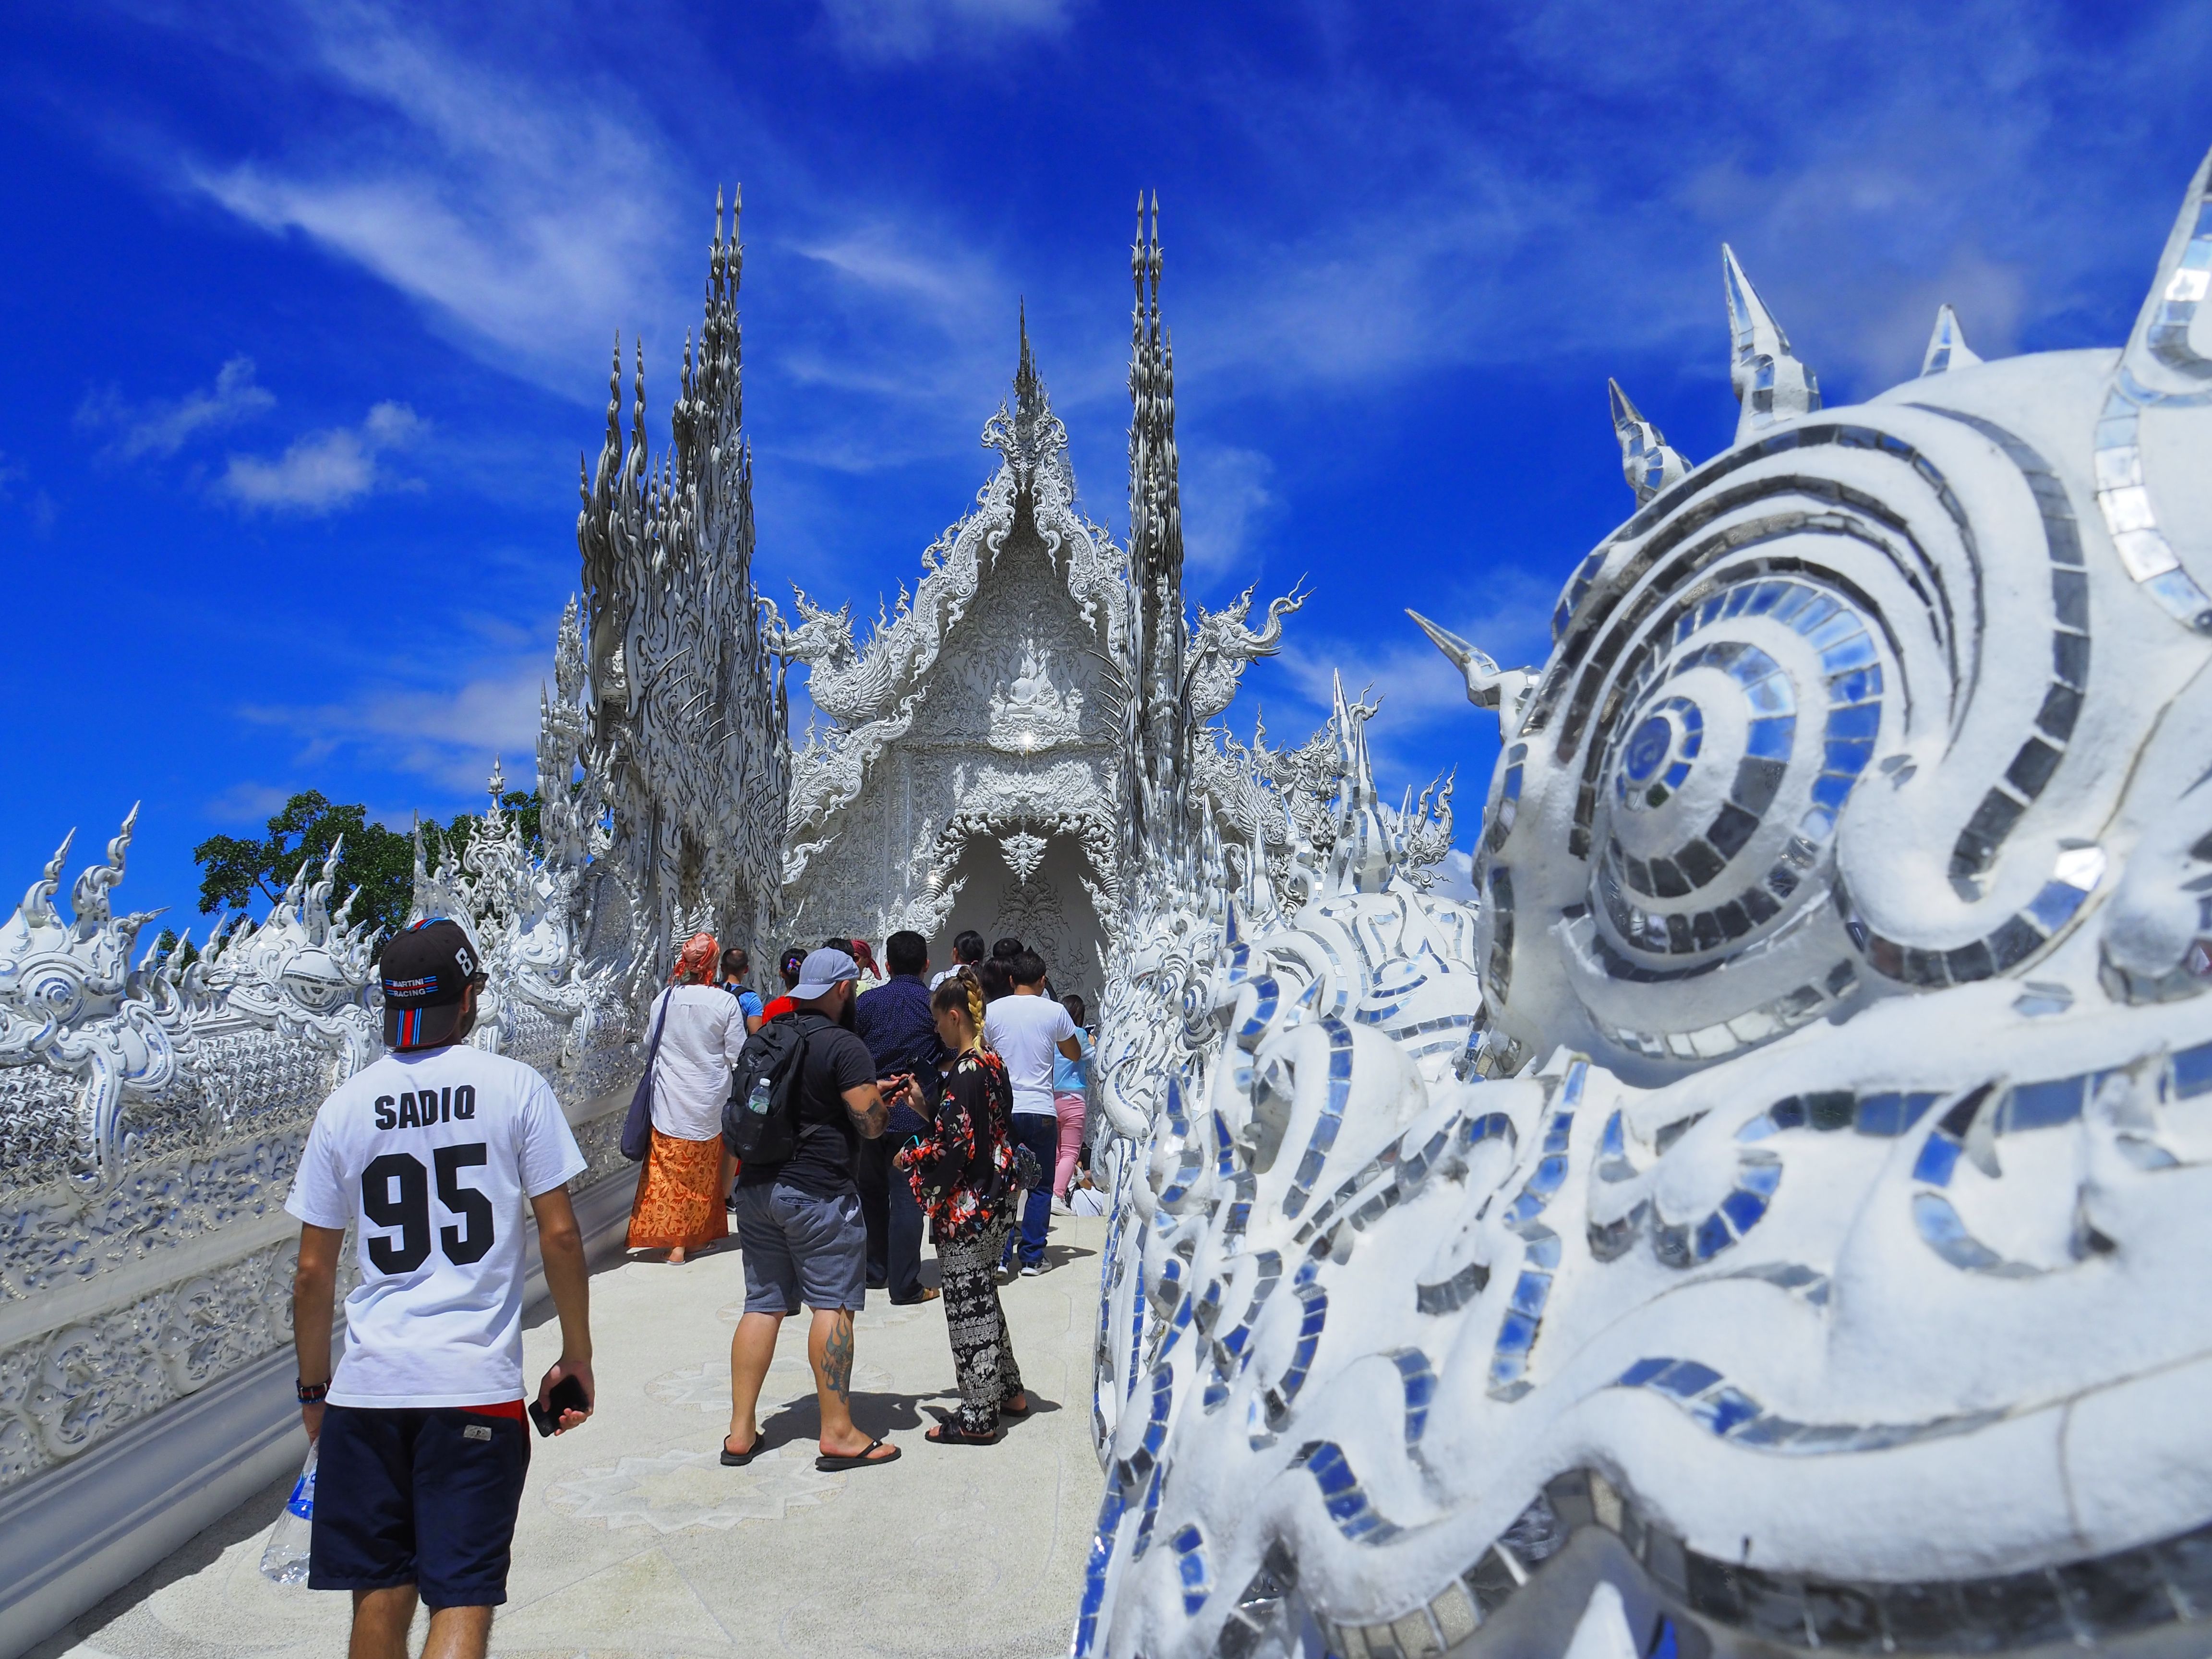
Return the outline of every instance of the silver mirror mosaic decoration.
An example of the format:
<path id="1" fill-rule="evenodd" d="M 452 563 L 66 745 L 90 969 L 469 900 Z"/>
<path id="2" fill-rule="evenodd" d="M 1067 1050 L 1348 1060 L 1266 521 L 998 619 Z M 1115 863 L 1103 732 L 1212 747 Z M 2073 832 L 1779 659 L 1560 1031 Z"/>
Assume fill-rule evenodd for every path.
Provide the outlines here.
<path id="1" fill-rule="evenodd" d="M 1503 732 L 1466 904 L 1430 896 L 1403 866 L 1420 828 L 1375 800 L 1358 710 L 1339 704 L 1329 849 L 1260 893 L 1219 878 L 1218 838 L 1124 881 L 1149 896 L 1111 981 L 1100 1069 L 1118 1158 L 1093 1401 L 1106 1485 L 1074 1643 L 1077 1656 L 1771 1655 L 1781 1651 L 2201 1654 L 2212 1637 L 2212 690 L 2206 679 L 2212 619 L 2212 157 L 2195 179 L 2126 345 L 1984 362 L 1946 307 L 1917 377 L 1856 407 L 1832 410 L 1730 251 L 1722 257 L 1741 424 L 1731 448 L 1693 467 L 1615 387 L 1611 409 L 1636 507 L 1569 578 L 1543 665 L 1512 671 L 1423 620 Z"/>

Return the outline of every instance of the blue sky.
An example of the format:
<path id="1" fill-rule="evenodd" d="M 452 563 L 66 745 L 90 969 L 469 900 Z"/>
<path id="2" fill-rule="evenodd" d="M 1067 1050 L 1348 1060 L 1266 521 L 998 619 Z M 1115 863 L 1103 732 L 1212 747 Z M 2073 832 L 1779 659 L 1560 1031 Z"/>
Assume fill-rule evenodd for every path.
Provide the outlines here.
<path id="1" fill-rule="evenodd" d="M 1393 788 L 1459 765 L 1468 842 L 1496 734 L 1400 611 L 1413 604 L 1510 660 L 1537 660 L 1559 581 L 1629 507 L 1605 411 L 1609 373 L 1693 459 L 1711 456 L 1734 429 L 1717 250 L 1728 239 L 1838 405 L 1911 374 L 1938 302 L 1953 301 L 1983 356 L 2117 342 L 2125 335 L 2191 167 L 2212 138 L 2212 9 L 2203 5 L 1890 4 L 1177 6 L 1127 0 L 763 0 L 740 6 L 401 7 L 356 0 L 128 0 L 19 10 L 0 76 L 0 213 L 11 228 L 0 322 L 12 346 L 0 412 L 0 536 L 14 623 L 0 669 L 7 789 L 0 885 L 18 891 L 73 823 L 82 861 L 137 798 L 146 803 L 124 902 L 194 912 L 194 842 L 254 830 L 289 790 L 313 786 L 393 820 L 473 802 L 495 749 L 524 775 L 558 611 L 575 583 L 576 459 L 598 448 L 611 337 L 642 335 L 657 422 L 696 305 L 716 185 L 744 186 L 747 420 L 758 454 L 759 580 L 873 611 L 987 476 L 975 434 L 1011 377 L 1021 301 L 1093 515 L 1124 528 L 1127 246 L 1138 188 L 1161 195 L 1194 594 L 1311 585 L 1285 657 L 1255 672 L 1232 718 L 1298 738 L 1322 717 L 1332 666 L 1386 694 L 1375 748 Z"/>

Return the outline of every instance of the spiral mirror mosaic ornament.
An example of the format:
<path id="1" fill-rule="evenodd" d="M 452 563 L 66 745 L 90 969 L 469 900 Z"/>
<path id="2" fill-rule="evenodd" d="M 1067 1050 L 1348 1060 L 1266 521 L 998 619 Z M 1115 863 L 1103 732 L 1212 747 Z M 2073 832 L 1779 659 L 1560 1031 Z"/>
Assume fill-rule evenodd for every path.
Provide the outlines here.
<path id="1" fill-rule="evenodd" d="M 2212 1644 L 2212 328 L 2198 321 L 2212 258 L 2211 159 L 2194 179 L 2132 336 L 2123 348 L 1982 362 L 1946 307 L 1917 379 L 1854 407 L 1832 409 L 1731 252 L 1723 261 L 1741 418 L 1734 447 L 1693 466 L 1616 389 L 1613 410 L 1636 509 L 1569 578 L 1546 664 L 1515 671 L 1419 616 L 1503 733 L 1466 905 L 1430 896 L 1399 867 L 1407 835 L 1374 801 L 1357 720 L 1344 720 L 1334 840 L 1273 909 L 1181 938 L 1125 976 L 1102 1051 L 1172 1017 L 1182 1031 L 1152 1095 L 1109 1089 L 1121 1152 L 1092 1399 L 1106 1483 L 1074 1644 L 1078 1656 L 1770 1656 L 1793 1652 L 2197 1655 Z"/>
<path id="2" fill-rule="evenodd" d="M 1972 984 L 2023 971 L 2059 945 L 2114 868 L 2106 827 L 2149 783 L 2136 775 L 2146 714 L 2183 692 L 2196 672 L 2208 606 L 2154 502 L 2200 495 L 2203 456 L 2185 436 L 2203 373 L 2166 314 L 2188 301 L 2160 298 L 2125 353 L 2063 353 L 1984 365 L 1946 308 L 1923 376 L 1851 410 L 1806 409 L 1747 423 L 1738 446 L 1656 492 L 1575 571 L 1554 616 L 1554 648 L 1510 729 L 1477 866 L 1486 896 L 1486 1012 L 1498 1035 L 1486 1070 L 1512 1070 L 1540 1042 L 1569 1039 L 1647 1080 L 1739 1053 L 1882 996 Z M 2189 210 L 2158 293 L 2188 290 L 2201 237 Z M 1728 291 L 1787 348 L 1731 256 Z M 2140 429 L 2155 416 L 2168 459 L 2150 477 Z M 2124 653 L 2125 674 L 2094 672 L 2107 652 Z"/>

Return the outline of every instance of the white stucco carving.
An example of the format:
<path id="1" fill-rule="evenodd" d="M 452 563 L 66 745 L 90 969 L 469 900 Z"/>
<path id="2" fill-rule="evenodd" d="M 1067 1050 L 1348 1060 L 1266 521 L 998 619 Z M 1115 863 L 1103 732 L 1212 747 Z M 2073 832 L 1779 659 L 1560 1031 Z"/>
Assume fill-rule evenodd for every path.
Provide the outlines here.
<path id="1" fill-rule="evenodd" d="M 736 306 L 742 259 L 734 213 L 725 240 L 719 198 L 704 314 L 696 351 L 687 341 L 678 395 L 671 410 L 672 447 L 656 467 L 648 453 L 642 347 L 637 356 L 629 444 L 622 433 L 619 348 L 611 382 L 606 435 L 596 467 L 586 479 L 577 532 L 582 564 L 585 671 L 577 682 L 590 718 L 586 819 L 607 814 L 611 867 L 594 884 L 617 884 L 637 947 L 629 951 L 629 999 L 639 1002 L 666 969 L 680 922 L 705 917 L 733 939 L 770 933 L 779 915 L 788 770 L 787 717 L 750 569 L 754 542 L 750 446 L 742 429 L 741 341 Z M 591 954 L 612 950 L 611 900 L 594 894 Z"/>
<path id="2" fill-rule="evenodd" d="M 1129 629 L 1122 556 L 1109 534 L 1079 512 L 1063 425 L 1052 411 L 1024 328 L 1012 398 L 984 426 L 982 441 L 1000 460 L 974 508 L 924 554 L 922 580 L 856 648 L 848 607 L 831 613 L 799 593 L 795 626 L 765 605 L 772 647 L 807 667 L 809 696 L 832 723 L 794 752 L 783 876 L 793 937 L 848 927 L 877 937 L 902 925 L 932 936 L 958 922 L 963 904 L 987 931 L 1007 932 L 1013 894 L 1034 882 L 1054 842 L 1073 856 L 1109 909 L 1119 879 L 1115 848 L 1120 740 L 1108 717 L 1110 666 Z M 1100 910 L 1061 945 L 1079 984 L 1091 982 L 1108 911 Z"/>
<path id="3" fill-rule="evenodd" d="M 2185 1652 L 2212 1600 L 2207 1172 L 2212 1166 L 2212 825 L 2200 796 L 2212 738 L 2212 159 L 2207 159 L 2123 348 L 1983 362 L 1946 307 L 1916 380 L 1834 410 L 1730 252 L 1722 258 L 1739 428 L 1729 450 L 1694 465 L 1614 386 L 1609 404 L 1635 509 L 1569 577 L 1545 663 L 1514 669 L 1418 616 L 1502 732 L 1465 903 L 1434 889 L 1454 829 L 1450 779 L 1393 808 L 1377 795 L 1358 702 L 1295 749 L 1217 724 L 1301 597 L 1192 612 L 1183 596 L 1171 343 L 1160 315 L 1157 208 L 1135 246 L 1128 549 L 1078 512 L 1065 440 L 1024 338 L 1012 399 L 983 428 L 997 471 L 868 639 L 802 594 L 792 624 L 750 591 L 750 455 L 738 427 L 735 241 L 715 233 L 705 325 L 659 467 L 617 404 L 578 526 L 586 592 L 563 623 L 538 748 L 542 854 L 494 798 L 459 853 L 421 838 L 416 905 L 471 926 L 491 975 L 477 1041 L 529 1060 L 580 1110 L 635 1069 L 638 1000 L 690 927 L 747 941 L 985 921 L 1047 945 L 1059 983 L 1097 996 L 1110 1218 L 1091 1405 L 1107 1482 L 1074 1634 L 1078 1656 L 1778 1652 Z M 334 892 L 336 859 L 301 872 L 259 927 L 216 927 L 204 958 L 131 955 L 147 915 L 115 914 L 131 822 L 58 907 L 66 842 L 0 935 L 0 1489 L 27 1481 L 283 1343 L 290 1227 L 278 1206 L 314 1103 L 379 1047 L 371 939 Z M 775 656 L 804 664 L 827 729 L 791 754 Z M 614 1167 L 614 1115 L 579 1126 L 594 1174 Z"/>
<path id="4" fill-rule="evenodd" d="M 1741 421 L 1734 447 L 1692 468 L 1622 396 L 1613 410 L 1638 510 L 1568 580 L 1544 665 L 1510 671 L 1424 623 L 1504 731 L 1467 907 L 1422 894 L 1401 866 L 1414 828 L 1375 802 L 1346 709 L 1331 845 L 1268 909 L 1224 908 L 1205 850 L 1128 878 L 1138 912 L 1109 990 L 1105 1105 L 1121 1135 L 1094 1402 L 1108 1485 L 1074 1644 L 1078 1655 L 1425 1654 L 2176 1651 L 2190 1647 L 2212 1533 L 2212 1433 L 2201 1410 L 2212 1073 L 2203 777 L 2212 705 L 2200 706 L 2212 577 L 2212 340 L 2197 316 L 2212 252 L 2212 158 L 2207 158 L 2125 347 L 1982 362 L 1947 311 L 1920 377 L 1854 408 L 1831 410 L 1730 253 L 1723 261 Z"/>
<path id="5" fill-rule="evenodd" d="M 1080 740 L 1084 694 L 1079 685 L 1072 685 L 1063 693 L 1052 679 L 1049 653 L 1040 653 L 1033 641 L 1024 639 L 1018 671 L 990 695 L 988 741 L 992 748 L 1006 752 L 1025 755 Z"/>

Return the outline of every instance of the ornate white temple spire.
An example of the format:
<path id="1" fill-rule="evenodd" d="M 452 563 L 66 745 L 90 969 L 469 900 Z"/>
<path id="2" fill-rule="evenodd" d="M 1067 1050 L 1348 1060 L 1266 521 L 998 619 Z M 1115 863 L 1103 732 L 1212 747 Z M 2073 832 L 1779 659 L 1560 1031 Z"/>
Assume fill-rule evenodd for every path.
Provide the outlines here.
<path id="1" fill-rule="evenodd" d="M 1984 361 L 1968 347 L 1953 307 L 1944 302 L 1939 309 L 1924 356 L 1920 374 L 1923 378 L 1977 364 Z"/>
<path id="2" fill-rule="evenodd" d="M 1018 310 L 1018 355 L 1010 409 L 1003 404 L 999 415 L 985 425 L 984 444 L 999 448 L 1015 471 L 1018 489 L 1025 495 L 1035 487 L 1035 470 L 1047 450 L 1064 448 L 1065 438 L 1050 410 L 1048 393 L 1038 371 L 1026 331 L 1025 301 Z"/>
<path id="3" fill-rule="evenodd" d="M 1124 864 L 1133 870 L 1150 857 L 1172 865 L 1180 860 L 1187 837 L 1188 793 L 1181 775 L 1192 724 L 1184 693 L 1186 641 L 1177 454 L 1175 442 L 1172 347 L 1160 311 L 1159 284 L 1164 264 L 1156 192 L 1152 198 L 1149 228 L 1141 191 L 1131 267 L 1135 295 L 1129 382 L 1133 408 L 1130 434 L 1130 577 L 1134 591 L 1127 709 L 1128 810 Z"/>
<path id="4" fill-rule="evenodd" d="M 1611 414 L 1621 452 L 1623 471 L 1639 506 L 1687 474 L 1692 464 L 1680 452 L 1667 445 L 1659 428 L 1644 419 L 1615 380 L 1607 380 Z"/>
<path id="5" fill-rule="evenodd" d="M 701 324 L 671 410 L 671 442 L 657 462 L 648 453 L 642 344 L 637 347 L 628 445 L 621 426 L 622 362 L 617 342 L 605 441 L 595 470 L 587 470 L 579 531 L 588 666 L 589 732 L 562 733 L 553 747 L 559 782 L 581 746 L 599 757 L 592 812 L 608 811 L 607 830 L 626 852 L 621 878 L 641 952 L 635 963 L 641 994 L 664 969 L 667 941 L 678 920 L 710 913 L 717 927 L 759 939 L 778 911 L 788 747 L 780 685 L 764 641 L 749 569 L 754 542 L 750 444 L 742 428 L 741 338 L 736 307 L 742 256 L 734 211 L 726 235 L 719 198 Z"/>
<path id="6" fill-rule="evenodd" d="M 1025 298 L 1018 304 L 1018 320 L 1019 340 L 1019 354 L 1014 387 L 1018 411 L 1043 397 L 1043 387 L 1036 370 L 1031 347 L 1026 330 Z"/>
<path id="7" fill-rule="evenodd" d="M 1730 378 L 1741 407 L 1735 441 L 1740 443 L 1779 422 L 1802 416 L 1822 407 L 1814 372 L 1794 356 L 1785 333 L 1761 301 L 1729 246 L 1723 244 L 1723 277 L 1734 349 Z"/>

